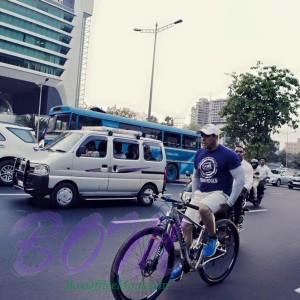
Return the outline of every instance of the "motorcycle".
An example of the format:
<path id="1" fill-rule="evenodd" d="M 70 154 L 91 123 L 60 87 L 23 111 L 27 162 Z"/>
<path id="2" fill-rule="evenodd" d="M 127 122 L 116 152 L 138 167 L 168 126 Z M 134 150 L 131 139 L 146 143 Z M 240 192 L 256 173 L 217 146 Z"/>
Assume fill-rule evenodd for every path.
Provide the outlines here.
<path id="1" fill-rule="evenodd" d="M 252 203 L 254 207 L 259 207 L 264 196 L 264 193 L 266 181 L 265 180 L 261 180 L 258 185 L 257 190 L 257 200 L 254 199 L 253 186 L 251 189 L 246 199 L 246 201 Z"/>

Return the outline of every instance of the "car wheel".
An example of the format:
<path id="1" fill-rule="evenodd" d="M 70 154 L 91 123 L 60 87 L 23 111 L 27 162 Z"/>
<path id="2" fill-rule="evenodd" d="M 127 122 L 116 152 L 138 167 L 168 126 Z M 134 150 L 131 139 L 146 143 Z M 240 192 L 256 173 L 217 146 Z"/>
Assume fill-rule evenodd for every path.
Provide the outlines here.
<path id="1" fill-rule="evenodd" d="M 2 161 L 0 164 L 0 184 L 5 186 L 9 186 L 13 184 L 13 179 L 14 163 L 15 163 L 13 159 L 9 159 Z"/>
<path id="2" fill-rule="evenodd" d="M 139 203 L 144 206 L 150 206 L 153 204 L 153 200 L 149 195 L 153 194 L 157 194 L 157 190 L 155 186 L 151 184 L 146 184 L 140 191 L 137 198 Z"/>
<path id="3" fill-rule="evenodd" d="M 281 184 L 281 180 L 279 178 L 276 183 L 276 185 L 278 188 Z"/>
<path id="4" fill-rule="evenodd" d="M 292 185 L 288 185 L 289 190 L 290 189 L 293 189 L 293 186 Z"/>
<path id="5" fill-rule="evenodd" d="M 76 186 L 71 183 L 67 182 L 63 182 L 63 183 L 58 184 L 54 189 L 51 195 L 51 202 L 56 206 L 60 208 L 67 208 L 73 206 L 74 206 L 78 199 L 78 192 Z"/>

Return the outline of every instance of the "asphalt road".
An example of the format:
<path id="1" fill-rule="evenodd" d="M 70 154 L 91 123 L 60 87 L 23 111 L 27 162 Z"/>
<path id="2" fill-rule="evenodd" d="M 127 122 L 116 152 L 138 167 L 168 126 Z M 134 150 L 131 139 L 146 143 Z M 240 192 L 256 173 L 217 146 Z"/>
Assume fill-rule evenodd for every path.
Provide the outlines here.
<path id="1" fill-rule="evenodd" d="M 55 210 L 44 207 L 39 207 L 32 204 L 29 197 L 22 195 L 20 191 L 10 188 L 0 187 L 0 298 L 13 300 L 18 299 L 79 299 L 113 299 L 109 287 L 109 274 L 112 261 L 120 245 L 131 233 L 156 223 L 155 219 L 161 214 L 161 203 L 157 203 L 149 208 L 137 206 L 135 202 L 87 202 L 76 208 L 67 210 Z M 260 210 L 247 213 L 243 230 L 240 235 L 240 250 L 238 260 L 230 276 L 221 284 L 214 286 L 207 286 L 196 273 L 187 274 L 181 282 L 171 282 L 158 299 L 249 299 L 300 299 L 300 295 L 297 291 L 300 286 L 300 236 L 297 231 L 300 226 L 300 190 L 289 190 L 285 187 L 268 187 Z M 168 192 L 177 196 L 183 185 L 168 185 Z M 102 282 L 101 289 L 93 290 L 84 284 L 98 281 Z"/>

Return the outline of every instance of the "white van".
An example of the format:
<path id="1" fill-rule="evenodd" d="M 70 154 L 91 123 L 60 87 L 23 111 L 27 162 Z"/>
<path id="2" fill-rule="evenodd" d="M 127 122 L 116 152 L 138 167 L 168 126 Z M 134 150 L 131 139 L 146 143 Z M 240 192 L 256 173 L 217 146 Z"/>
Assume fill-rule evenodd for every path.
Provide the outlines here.
<path id="1" fill-rule="evenodd" d="M 61 135 L 50 145 L 46 147 L 44 151 L 40 151 L 31 156 L 17 160 L 14 175 L 15 185 L 22 188 L 25 192 L 39 199 L 49 194 L 52 203 L 59 207 L 68 207 L 75 204 L 79 197 L 87 200 L 100 199 L 137 199 L 142 205 L 152 205 L 152 200 L 148 195 L 152 192 L 156 194 L 163 191 L 165 182 L 166 157 L 164 147 L 161 141 L 141 137 L 139 132 L 101 127 L 92 127 L 77 131 L 67 131 Z"/>

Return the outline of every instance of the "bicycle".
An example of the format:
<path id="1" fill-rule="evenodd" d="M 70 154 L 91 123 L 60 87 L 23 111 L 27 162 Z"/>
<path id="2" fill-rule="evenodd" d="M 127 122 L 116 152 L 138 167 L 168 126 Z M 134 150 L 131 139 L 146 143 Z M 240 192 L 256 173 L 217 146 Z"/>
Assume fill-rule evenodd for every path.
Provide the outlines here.
<path id="1" fill-rule="evenodd" d="M 183 266 L 184 273 L 194 271 L 198 271 L 202 279 L 209 284 L 214 284 L 222 282 L 230 273 L 233 268 L 237 258 L 239 247 L 239 233 L 234 223 L 228 219 L 216 219 L 216 233 L 220 244 L 214 257 L 204 258 L 203 253 L 203 247 L 208 238 L 208 234 L 204 225 L 194 222 L 180 211 L 184 208 L 189 207 L 198 210 L 197 206 L 167 197 L 154 195 L 151 196 L 153 200 L 159 199 L 172 204 L 167 213 L 159 219 L 157 226 L 146 228 L 136 233 L 125 241 L 118 251 L 112 264 L 110 278 L 111 284 L 111 288 L 114 298 L 118 300 L 141 300 L 145 299 L 150 300 L 156 299 L 167 286 L 174 264 L 174 238 L 179 241 L 180 249 L 180 259 Z M 186 219 L 195 226 L 198 236 L 193 242 L 189 252 L 186 246 L 181 225 L 181 219 Z M 134 276 L 129 273 L 135 272 Z M 139 276 L 141 281 L 137 282 Z"/>

